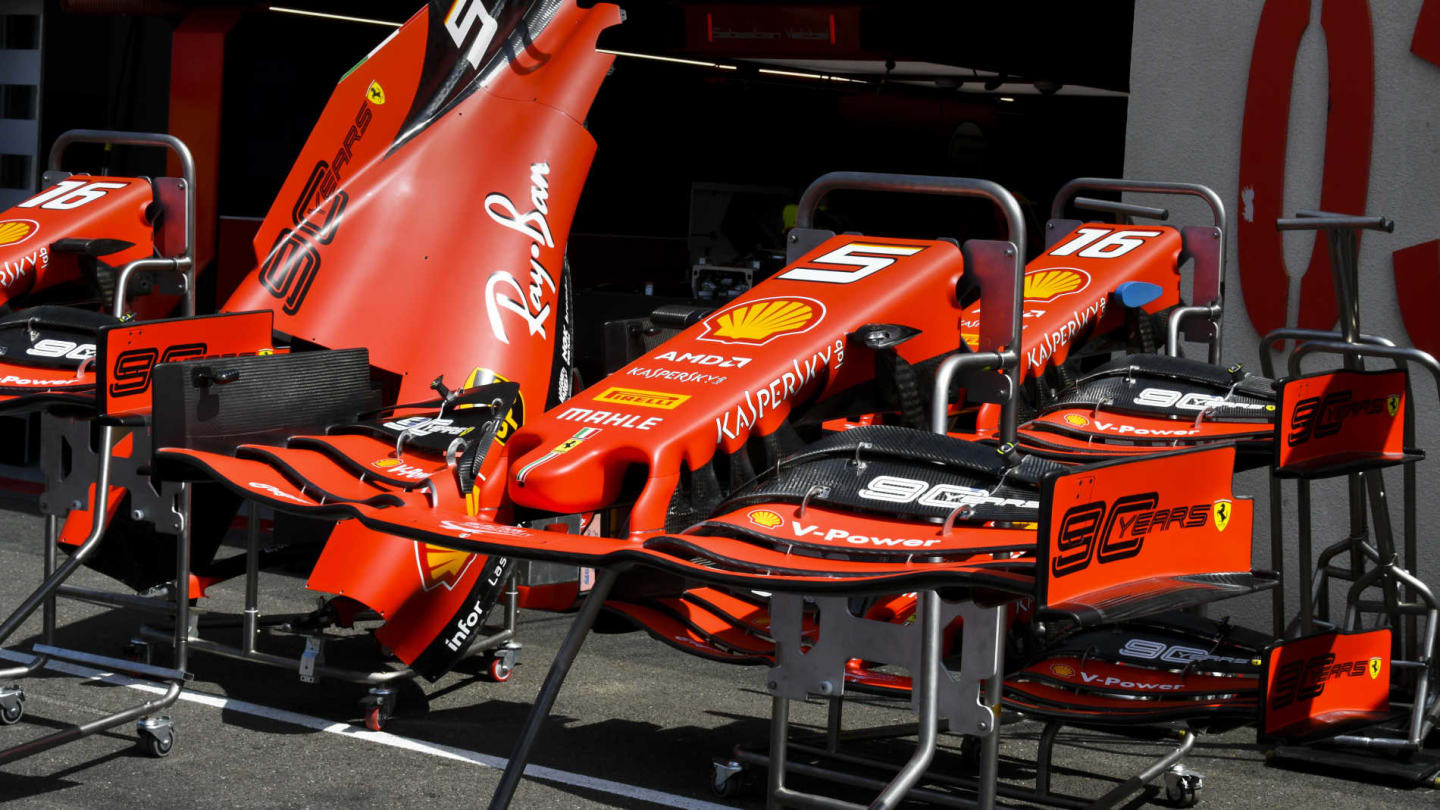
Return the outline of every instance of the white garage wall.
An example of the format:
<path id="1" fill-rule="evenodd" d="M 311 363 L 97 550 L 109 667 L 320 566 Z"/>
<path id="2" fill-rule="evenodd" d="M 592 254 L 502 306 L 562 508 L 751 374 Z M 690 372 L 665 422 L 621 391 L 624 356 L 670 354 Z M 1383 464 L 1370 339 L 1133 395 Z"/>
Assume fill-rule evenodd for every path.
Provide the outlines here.
<path id="1" fill-rule="evenodd" d="M 1225 201 L 1232 223 L 1240 216 L 1238 173 L 1244 104 L 1252 46 L 1263 3 L 1258 0 L 1199 3 L 1176 0 L 1138 0 L 1135 13 L 1125 163 L 1126 177 L 1199 182 L 1214 188 Z M 1388 216 L 1397 222 L 1394 234 L 1366 233 L 1360 251 L 1362 329 L 1410 345 L 1398 312 L 1390 253 L 1440 236 L 1440 68 L 1413 55 L 1409 49 L 1422 0 L 1371 0 L 1370 9 L 1374 34 L 1375 96 L 1373 154 L 1366 214 Z M 1325 41 L 1320 24 L 1321 0 L 1313 0 L 1310 21 L 1298 54 L 1291 102 L 1284 211 L 1319 207 L 1326 120 L 1327 73 Z M 1258 374 L 1258 338 L 1244 310 L 1232 225 L 1229 246 L 1224 350 L 1227 361 L 1241 361 Z M 1434 528 L 1440 515 L 1440 460 L 1419 465 L 1421 577 L 1440 589 L 1440 534 Z M 1343 480 L 1314 486 L 1316 549 L 1342 537 L 1348 526 Z M 1267 476 L 1259 472 L 1240 475 L 1236 489 L 1256 498 L 1256 565 L 1266 567 L 1269 561 Z M 1440 456 L 1440 403 L 1429 380 L 1415 378 L 1420 446 Z M 1312 234 L 1286 233 L 1284 240 L 1293 300 L 1311 252 Z M 1231 613 L 1251 626 L 1269 628 L 1269 596 L 1214 608 L 1212 615 Z M 1133 201 L 1169 205 L 1172 223 L 1209 224 L 1203 204 L 1132 195 Z M 1286 485 L 1287 564 L 1294 566 L 1294 486 Z M 1394 499 L 1400 495 L 1400 471 L 1385 473 Z M 1397 546 L 1401 542 L 1398 503 L 1394 512 Z M 1293 586 L 1288 599 L 1292 615 L 1297 603 Z M 1287 322 L 1295 323 L 1294 303 Z"/>

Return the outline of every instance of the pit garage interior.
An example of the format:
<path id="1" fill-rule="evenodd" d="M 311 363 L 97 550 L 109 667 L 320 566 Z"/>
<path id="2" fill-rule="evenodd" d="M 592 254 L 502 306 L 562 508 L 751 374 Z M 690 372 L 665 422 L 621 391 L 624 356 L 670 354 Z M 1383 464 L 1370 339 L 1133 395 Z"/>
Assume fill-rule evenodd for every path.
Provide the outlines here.
<path id="1" fill-rule="evenodd" d="M 624 2 L 625 23 L 603 32 L 597 46 L 617 56 L 583 124 L 598 145 L 570 231 L 566 260 L 574 285 L 577 392 L 691 324 L 651 317 L 658 308 L 708 313 L 783 268 L 800 193 L 826 171 L 848 171 L 986 178 L 1014 193 L 1027 224 L 1026 256 L 1046 250 L 1051 199 L 1072 177 L 1125 177 L 1200 183 L 1216 188 L 1235 220 L 1245 216 L 1238 165 L 1255 33 L 1276 0 L 1200 9 L 1186 3 Z M 213 313 L 264 256 L 253 240 L 336 84 L 421 4 L 388 0 L 290 0 L 284 5 L 162 0 L 0 0 L 0 209 L 33 196 L 56 138 L 75 128 L 176 134 L 197 153 L 198 313 Z M 193 654 L 185 693 L 172 709 L 180 739 L 174 754 L 156 762 L 135 753 L 127 725 L 0 768 L 0 807 L 273 807 L 470 806 L 487 802 L 570 617 L 522 610 L 516 627 L 524 651 L 512 678 L 497 684 L 467 661 L 435 683 L 404 683 L 384 730 L 367 729 L 356 707 L 364 686 L 301 682 L 295 672 Z M 637 632 L 600 632 L 589 639 L 540 737 L 515 807 L 765 807 L 763 769 L 717 792 L 714 761 L 766 738 L 770 698 L 747 671 L 673 652 Z M 1440 280 L 1431 238 L 1440 204 L 1433 87 L 1440 74 L 1440 2 L 1363 2 L 1374 30 L 1374 167 L 1343 213 L 1394 216 L 1396 236 L 1366 235 L 1360 260 L 1366 328 L 1422 349 L 1422 312 L 1407 316 L 1405 278 L 1398 250 L 1410 244 L 1431 251 L 1402 262 Z M 1206 808 L 1341 804 L 1379 808 L 1435 807 L 1440 797 L 1398 771 L 1340 772 L 1327 764 L 1271 763 L 1251 728 L 1202 735 L 1185 764 L 1204 776 Z M 1321 13 L 1340 0 L 1300 1 L 1287 10 L 1304 20 L 1279 160 L 1282 213 L 1322 206 L 1322 176 L 1346 158 L 1327 152 L 1327 87 L 1342 81 L 1327 53 Z M 1 416 L 0 500 L 0 605 L 18 604 L 33 588 L 42 552 L 39 416 Z M 827 230 L 921 239 L 1004 239 L 1004 221 L 978 200 L 851 192 L 829 195 L 816 220 Z M 1091 797 L 1114 788 L 1171 744 L 1068 729 L 1060 734 L 1051 781 L 1058 791 Z M 25 720 L 55 730 L 130 702 L 151 685 L 72 660 L 31 687 Z M 109 655 L 137 654 L 137 614 L 61 601 L 59 640 Z M 66 152 L 65 167 L 126 177 L 174 174 L 160 150 L 79 143 Z M 1232 243 L 1226 356 L 1255 367 L 1261 322 L 1247 317 Z M 311 559 L 265 572 L 261 592 L 274 612 L 304 613 L 316 600 L 301 586 Z M 1032 779 L 1043 726 L 1028 721 L 1007 732 L 1001 752 L 1001 778 Z M 1277 250 L 1292 273 L 1280 325 L 1304 324 L 1297 288 L 1313 242 L 1288 233 Z M 908 700 L 865 695 L 846 701 L 846 723 L 905 723 Z M 1264 471 L 1240 473 L 1235 490 L 1256 497 L 1256 566 L 1268 562 Z M 1271 597 L 1260 593 L 1210 608 L 1208 616 L 1265 625 Z M 1344 531 L 1343 490 L 1316 485 L 1317 533 Z M 373 656 L 374 640 L 361 633 L 325 649 L 331 664 Z M 793 728 L 823 733 L 828 703 L 818 698 L 794 705 Z M 971 772 L 974 750 L 943 738 L 934 769 Z M 36 617 L 3 644 L 0 666 L 20 661 L 41 627 Z M 1439 437 L 1428 379 L 1417 393 L 1420 437 Z M 874 791 L 799 776 L 794 783 L 856 802 Z M 227 584 L 210 594 L 216 609 L 240 610 L 246 594 Z M 1120 806 L 1165 806 L 1167 794 L 1160 781 Z M 275 532 L 310 532 L 312 523 L 275 517 Z M 964 792 L 934 788 L 933 801 L 965 807 Z M 1174 205 L 1177 219 L 1209 216 L 1189 202 Z M 394 266 L 384 284 L 405 287 L 409 268 Z M 77 585 L 103 587 L 106 577 L 82 569 Z M 225 544 L 243 552 L 245 531 L 236 527 Z M 1156 205 L 1155 197 L 1127 192 L 1124 201 Z M 1440 560 L 1428 546 L 1419 555 L 1432 569 Z M 1440 517 L 1424 502 L 1419 522 Z"/>

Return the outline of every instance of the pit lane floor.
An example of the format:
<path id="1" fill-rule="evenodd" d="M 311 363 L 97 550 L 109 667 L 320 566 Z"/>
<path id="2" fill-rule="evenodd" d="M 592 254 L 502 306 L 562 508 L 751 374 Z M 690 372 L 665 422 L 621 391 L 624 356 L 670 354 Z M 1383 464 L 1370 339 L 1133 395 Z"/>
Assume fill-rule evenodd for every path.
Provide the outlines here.
<path id="1" fill-rule="evenodd" d="M 193 682 L 171 713 L 178 740 L 168 759 L 150 759 L 137 750 L 133 726 L 125 726 L 0 768 L 0 804 L 8 808 L 435 807 L 485 806 L 539 682 L 570 621 L 567 615 L 521 612 L 522 665 L 507 684 L 488 683 L 471 674 L 452 673 L 435 684 L 403 686 L 397 713 L 379 734 L 363 729 L 358 701 L 365 689 L 336 683 L 303 684 L 295 673 L 192 653 Z M 548 769 L 523 781 L 512 806 L 528 808 L 764 807 L 759 790 L 721 800 L 708 791 L 712 758 L 726 757 L 735 745 L 764 740 L 770 701 L 760 690 L 764 670 L 716 664 L 669 650 L 640 633 L 591 635 L 533 752 L 532 765 Z M 1268 767 L 1249 730 L 1202 738 L 1186 763 L 1206 779 L 1200 806 L 1218 808 L 1339 806 L 1381 808 L 1440 807 L 1440 792 Z M 142 695 L 130 678 L 62 678 L 53 672 L 26 682 L 26 716 L 19 725 L 0 728 L 0 745 L 31 738 L 134 702 Z M 1095 797 L 1161 749 L 1089 732 L 1066 732 L 1056 750 L 1056 790 Z M 39 582 L 41 521 L 28 513 L 0 512 L 0 613 L 7 613 Z M 142 617 L 61 600 L 59 643 L 99 654 L 117 656 Z M 316 604 L 299 577 L 267 573 L 262 582 L 262 606 L 273 612 L 303 612 Z M 1040 726 L 1028 722 L 1007 728 L 1002 772 L 1018 779 L 1028 774 Z M 845 707 L 846 728 L 907 721 L 903 705 L 862 696 Z M 243 596 L 239 581 L 214 588 L 207 607 L 238 611 Z M 819 702 L 795 707 L 795 725 L 823 729 L 825 708 Z M 15 659 L 38 635 L 38 615 L 11 639 L 4 656 Z M 330 649 L 332 664 L 374 648 L 368 637 Z M 109 579 L 81 570 L 76 584 L 110 587 Z M 1130 806 L 1154 805 L 1162 799 L 1151 794 Z M 155 663 L 164 665 L 169 651 L 161 647 Z M 873 796 L 836 793 L 857 802 Z M 942 744 L 958 750 L 958 739 L 946 737 Z M 792 777 L 796 788 L 816 785 Z"/>

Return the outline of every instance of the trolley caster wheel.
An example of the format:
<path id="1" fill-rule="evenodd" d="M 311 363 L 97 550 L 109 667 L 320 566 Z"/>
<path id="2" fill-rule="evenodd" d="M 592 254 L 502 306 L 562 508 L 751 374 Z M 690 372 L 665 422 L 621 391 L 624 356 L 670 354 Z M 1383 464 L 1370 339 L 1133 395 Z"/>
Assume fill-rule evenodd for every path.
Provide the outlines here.
<path id="1" fill-rule="evenodd" d="M 501 683 L 508 681 L 513 675 L 518 660 L 518 649 L 503 648 L 486 656 L 484 672 L 486 678 L 492 682 Z"/>
<path id="2" fill-rule="evenodd" d="M 373 706 L 366 711 L 365 720 L 365 726 L 372 731 L 381 731 L 383 728 L 385 717 L 378 706 Z"/>
<path id="3" fill-rule="evenodd" d="M 153 646 L 148 640 L 138 637 L 134 637 L 123 647 L 123 657 L 131 661 L 148 665 L 153 664 Z"/>
<path id="4" fill-rule="evenodd" d="M 0 688 L 0 725 L 12 725 L 18 722 L 23 717 L 25 696 L 23 690 L 19 686 Z"/>
<path id="5" fill-rule="evenodd" d="M 373 687 L 361 701 L 362 708 L 364 709 L 365 725 L 370 731 L 381 731 L 384 725 L 393 714 L 397 700 L 397 693 L 395 689 L 388 687 Z"/>
<path id="6" fill-rule="evenodd" d="M 714 760 L 713 765 L 713 771 L 710 786 L 711 792 L 715 795 L 722 798 L 733 798 L 744 792 L 748 786 L 747 773 L 743 764 L 734 760 Z"/>
<path id="7" fill-rule="evenodd" d="M 1202 775 L 1180 765 L 1174 765 L 1164 775 L 1164 784 L 1166 799 L 1170 806 L 1181 808 L 1194 807 L 1198 802 L 1203 783 Z"/>
<path id="8" fill-rule="evenodd" d="M 176 739 L 176 734 L 172 719 L 168 716 L 142 718 L 137 722 L 138 742 L 140 748 L 148 756 L 155 758 L 163 758 L 168 756 L 173 749 Z"/>

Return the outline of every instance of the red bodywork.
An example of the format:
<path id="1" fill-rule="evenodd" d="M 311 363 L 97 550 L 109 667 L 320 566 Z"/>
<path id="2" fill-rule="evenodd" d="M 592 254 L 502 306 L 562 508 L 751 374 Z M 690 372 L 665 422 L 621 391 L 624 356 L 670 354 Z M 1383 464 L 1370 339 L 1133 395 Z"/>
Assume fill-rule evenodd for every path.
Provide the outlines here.
<path id="1" fill-rule="evenodd" d="M 274 309 L 278 332 L 324 347 L 366 346 L 373 366 L 392 375 L 399 385 L 388 394 L 401 402 L 428 399 L 430 382 L 441 375 L 453 388 L 474 381 L 482 368 L 521 385 L 521 401 L 486 461 L 471 512 L 493 516 L 504 506 L 504 442 L 524 419 L 569 396 L 573 349 L 564 253 L 571 220 L 596 147 L 582 123 L 614 57 L 594 50 L 600 31 L 620 21 L 616 6 L 560 4 L 549 17 L 528 20 L 534 37 L 510 56 L 499 49 L 519 20 L 513 4 L 497 12 L 496 31 L 485 47 L 484 5 L 430 2 L 340 81 L 255 238 L 256 255 L 265 257 L 225 304 L 224 310 Z M 335 528 L 308 582 L 310 588 L 354 598 L 388 618 L 376 637 L 409 664 L 457 617 L 463 620 L 486 564 L 461 554 L 401 541 L 346 521 Z M 398 463 L 391 448 L 379 446 L 367 462 Z"/>
<path id="2" fill-rule="evenodd" d="M 132 260 L 150 257 L 155 250 L 150 208 L 155 198 L 151 185 L 146 179 L 72 175 L 0 215 L 0 306 L 22 301 L 25 296 L 81 277 L 76 254 L 54 251 L 53 244 L 62 239 L 115 239 L 131 244 L 103 257 L 106 263 L 117 268 Z"/>
<path id="3" fill-rule="evenodd" d="M 866 380 L 873 371 L 873 362 L 845 336 L 866 323 L 898 323 L 924 330 L 900 349 L 918 361 L 953 348 L 955 319 L 960 314 L 954 291 L 964 268 L 959 250 L 949 243 L 837 236 L 649 353 L 521 429 L 513 443 L 517 454 L 509 492 L 518 504 L 560 513 L 602 508 L 615 502 L 630 465 L 647 467 L 647 483 L 631 513 L 630 535 L 637 537 L 663 530 L 666 510 L 684 468 L 694 470 L 709 462 L 716 452 L 735 452 L 751 437 L 773 433 L 797 405 Z M 817 259 L 842 253 L 874 262 L 872 272 L 824 269 L 829 263 Z M 819 273 L 834 273 L 839 280 L 823 280 Z M 555 449 L 577 439 L 562 455 Z M 712 355 L 725 358 L 721 364 L 709 364 Z"/>
<path id="4" fill-rule="evenodd" d="M 1020 354 L 1022 377 L 1042 373 L 1046 368 L 1063 364 L 1072 348 L 1083 343 L 1089 335 L 1102 333 L 1124 324 L 1123 308 L 1112 304 L 1110 297 L 1123 283 L 1140 282 L 1156 285 L 1159 295 L 1144 305 L 1144 311 L 1152 314 L 1180 303 L 1178 262 L 1182 246 L 1179 231 L 1166 226 L 1142 227 L 1084 223 L 1027 264 L 1023 296 L 1023 349 Z M 980 301 L 967 308 L 961 322 L 961 336 L 973 350 L 979 347 Z"/>
<path id="5" fill-rule="evenodd" d="M 1278 643 L 1267 652 L 1263 680 L 1264 690 L 1260 731 L 1261 740 L 1299 740 L 1386 720 L 1389 712 L 1391 629 L 1381 629 L 1355 633 L 1331 632 Z"/>
<path id="6" fill-rule="evenodd" d="M 1338 371 L 1284 380 L 1279 389 L 1279 409 L 1274 442 L 1274 465 L 1277 475 L 1306 477 L 1335 474 L 1398 463 L 1407 460 L 1404 431 L 1408 374 L 1402 370 L 1380 371 Z"/>

